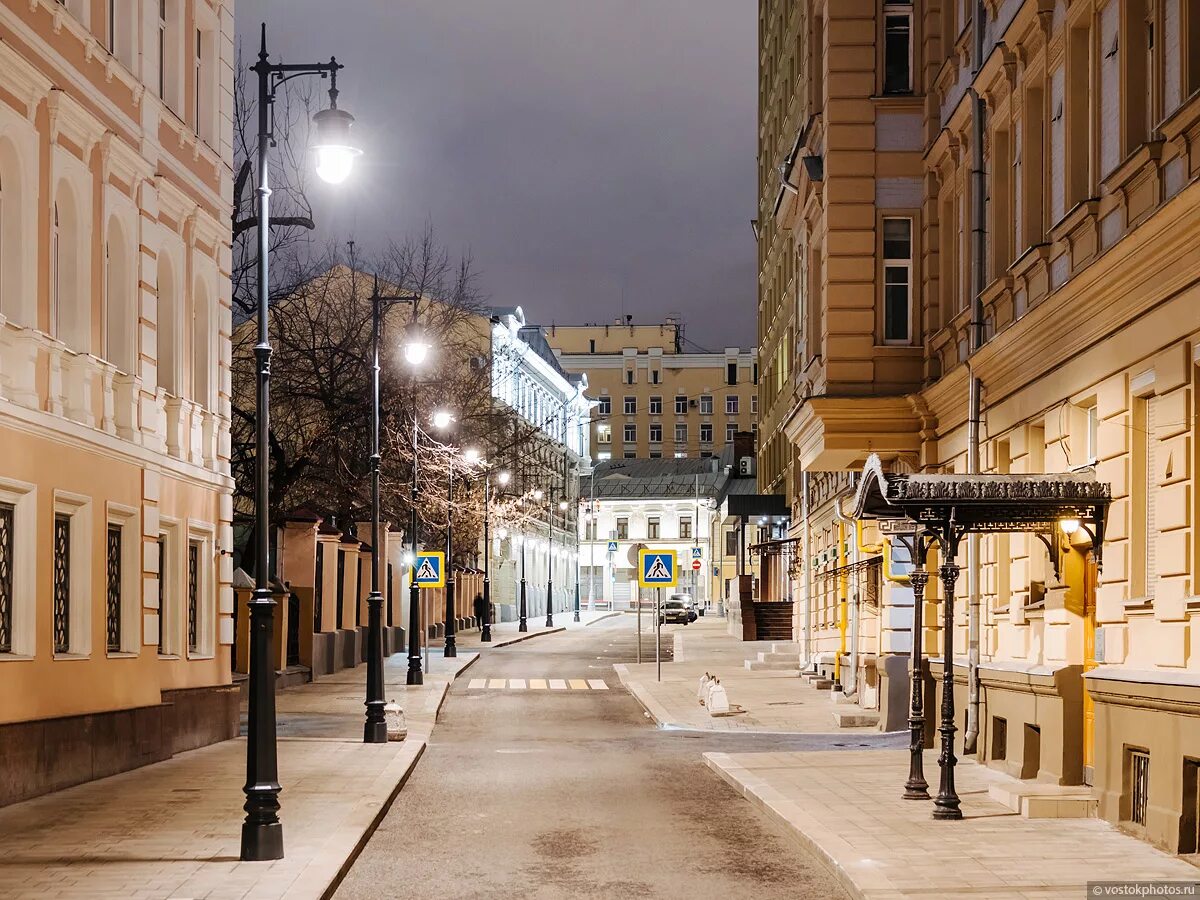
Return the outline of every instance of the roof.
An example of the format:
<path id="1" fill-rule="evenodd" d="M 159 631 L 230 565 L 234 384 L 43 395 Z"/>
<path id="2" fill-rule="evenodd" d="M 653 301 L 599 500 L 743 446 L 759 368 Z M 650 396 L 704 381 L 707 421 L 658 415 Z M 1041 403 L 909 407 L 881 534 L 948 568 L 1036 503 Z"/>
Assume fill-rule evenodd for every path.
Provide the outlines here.
<path id="1" fill-rule="evenodd" d="M 574 386 L 578 384 L 581 376 L 569 374 L 562 367 L 557 356 L 547 341 L 541 326 L 535 325 L 526 325 L 519 328 L 518 335 L 524 342 L 558 374 Z"/>
<path id="2" fill-rule="evenodd" d="M 692 498 L 698 493 L 703 498 L 716 497 L 728 476 L 715 463 L 713 459 L 687 458 L 682 459 L 648 459 L 603 461 L 595 464 L 594 475 L 581 477 L 581 497 L 590 497 L 594 483 L 595 497 L 612 499 L 627 498 Z"/>

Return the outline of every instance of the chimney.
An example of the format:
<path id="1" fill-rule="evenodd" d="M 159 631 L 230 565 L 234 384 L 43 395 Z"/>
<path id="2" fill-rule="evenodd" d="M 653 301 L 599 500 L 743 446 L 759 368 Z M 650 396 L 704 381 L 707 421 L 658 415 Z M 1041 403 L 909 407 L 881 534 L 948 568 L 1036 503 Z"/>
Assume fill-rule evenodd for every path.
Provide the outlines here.
<path id="1" fill-rule="evenodd" d="M 736 466 L 741 459 L 755 456 L 755 433 L 747 431 L 739 431 L 734 434 L 734 465 Z"/>

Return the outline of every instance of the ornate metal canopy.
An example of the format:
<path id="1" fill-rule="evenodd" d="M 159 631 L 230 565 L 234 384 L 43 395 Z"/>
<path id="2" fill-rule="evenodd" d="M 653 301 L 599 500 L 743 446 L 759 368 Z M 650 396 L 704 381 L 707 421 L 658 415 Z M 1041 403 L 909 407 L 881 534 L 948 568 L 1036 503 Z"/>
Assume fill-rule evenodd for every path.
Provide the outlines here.
<path id="1" fill-rule="evenodd" d="M 1096 481 L 1092 473 L 1061 473 L 1018 475 L 914 475 L 885 473 L 879 458 L 873 454 L 867 461 L 854 498 L 853 515 L 857 518 L 890 520 L 905 519 L 912 521 L 915 530 L 928 530 L 940 536 L 956 538 L 968 533 L 1009 532 L 1021 531 L 1042 534 L 1055 531 L 1064 520 L 1076 520 L 1092 534 L 1095 557 L 1100 562 L 1106 512 L 1111 500 L 1111 485 Z"/>

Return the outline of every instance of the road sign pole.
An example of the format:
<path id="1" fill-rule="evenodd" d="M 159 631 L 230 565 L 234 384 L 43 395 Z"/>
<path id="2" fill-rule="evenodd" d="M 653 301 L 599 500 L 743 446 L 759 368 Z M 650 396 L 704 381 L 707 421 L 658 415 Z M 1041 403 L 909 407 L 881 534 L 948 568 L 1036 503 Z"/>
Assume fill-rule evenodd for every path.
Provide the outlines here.
<path id="1" fill-rule="evenodd" d="M 637 594 L 637 662 L 640 665 L 642 661 L 641 655 L 642 641 L 642 605 L 640 592 L 640 588 Z"/>
<path id="2" fill-rule="evenodd" d="M 657 681 L 661 683 L 661 625 L 662 627 L 661 601 L 662 589 L 657 587 L 656 592 L 656 659 Z"/>

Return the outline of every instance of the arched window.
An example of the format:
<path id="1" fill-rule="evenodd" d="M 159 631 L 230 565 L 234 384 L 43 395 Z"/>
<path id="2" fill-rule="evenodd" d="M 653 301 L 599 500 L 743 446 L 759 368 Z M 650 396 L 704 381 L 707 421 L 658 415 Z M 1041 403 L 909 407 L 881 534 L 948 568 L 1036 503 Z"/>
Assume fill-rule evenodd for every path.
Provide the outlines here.
<path id="1" fill-rule="evenodd" d="M 157 319 L 158 375 L 158 385 L 167 392 L 177 396 L 181 393 L 179 383 L 179 321 L 178 296 L 174 268 L 168 256 L 160 255 L 158 267 L 158 315 Z"/>
<path id="2" fill-rule="evenodd" d="M 55 223 L 52 238 L 52 326 L 54 335 L 72 350 L 81 353 L 91 352 L 91 312 L 89 299 L 82 283 L 82 270 L 79 258 L 84 251 L 79 239 L 79 223 L 78 206 L 71 188 L 65 184 L 60 189 L 55 211 Z"/>
<path id="3" fill-rule="evenodd" d="M 136 321 L 134 297 L 133 271 L 129 243 L 116 218 L 110 218 L 106 236 L 104 284 L 105 288 L 105 335 L 104 358 L 125 373 L 136 374 L 137 358 Z"/>
<path id="4" fill-rule="evenodd" d="M 212 408 L 211 393 L 211 377 L 213 349 L 212 333 L 213 329 L 210 298 L 207 288 L 203 281 L 197 279 L 193 289 L 191 326 L 192 400 L 206 408 Z"/>

